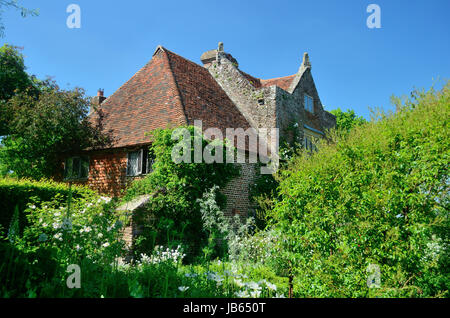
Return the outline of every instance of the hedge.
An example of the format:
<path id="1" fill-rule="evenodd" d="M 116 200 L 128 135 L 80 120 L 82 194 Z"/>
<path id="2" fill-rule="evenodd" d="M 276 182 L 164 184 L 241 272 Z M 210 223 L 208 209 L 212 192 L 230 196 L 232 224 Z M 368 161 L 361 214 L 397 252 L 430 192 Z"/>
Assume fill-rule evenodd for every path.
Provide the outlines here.
<path id="1" fill-rule="evenodd" d="M 51 201 L 58 193 L 62 202 L 68 198 L 69 190 L 69 185 L 64 183 L 59 183 L 48 180 L 34 181 L 26 179 L 0 178 L 0 225 L 6 233 L 9 227 L 16 205 L 19 209 L 19 213 L 20 227 L 22 230 L 26 220 L 26 217 L 23 212 L 27 207 L 28 204 L 32 204 L 36 201 L 41 202 Z M 95 195 L 95 192 L 86 187 L 78 186 L 72 186 L 71 189 L 73 198 Z"/>

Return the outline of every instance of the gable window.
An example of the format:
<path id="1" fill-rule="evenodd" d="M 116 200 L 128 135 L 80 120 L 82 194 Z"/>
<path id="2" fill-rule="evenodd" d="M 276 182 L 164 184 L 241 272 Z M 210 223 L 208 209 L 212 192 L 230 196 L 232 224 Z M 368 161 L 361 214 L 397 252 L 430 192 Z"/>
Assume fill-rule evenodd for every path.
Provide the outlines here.
<path id="1" fill-rule="evenodd" d="M 312 113 L 314 113 L 314 102 L 312 97 L 306 94 L 304 94 L 304 106 L 306 110 Z"/>
<path id="2" fill-rule="evenodd" d="M 147 147 L 134 151 L 128 153 L 127 168 L 127 176 L 135 176 L 144 175 L 152 171 L 152 167 L 154 160 L 153 156 L 149 152 L 148 146 Z"/>
<path id="3" fill-rule="evenodd" d="M 64 177 L 66 180 L 75 179 L 87 179 L 89 174 L 89 157 L 83 156 L 74 156 L 76 157 L 71 157 L 66 159 L 64 166 Z"/>

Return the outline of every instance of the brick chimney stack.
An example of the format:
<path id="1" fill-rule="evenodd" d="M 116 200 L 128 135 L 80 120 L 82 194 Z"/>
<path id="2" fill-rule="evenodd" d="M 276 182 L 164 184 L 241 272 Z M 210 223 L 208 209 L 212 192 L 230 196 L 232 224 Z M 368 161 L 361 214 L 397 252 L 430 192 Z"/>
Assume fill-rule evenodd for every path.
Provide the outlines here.
<path id="1" fill-rule="evenodd" d="M 104 97 L 104 89 L 99 89 L 97 92 L 97 96 L 96 96 L 91 99 L 91 103 L 90 114 L 95 108 L 100 106 L 105 99 L 106 101 L 106 97 Z"/>

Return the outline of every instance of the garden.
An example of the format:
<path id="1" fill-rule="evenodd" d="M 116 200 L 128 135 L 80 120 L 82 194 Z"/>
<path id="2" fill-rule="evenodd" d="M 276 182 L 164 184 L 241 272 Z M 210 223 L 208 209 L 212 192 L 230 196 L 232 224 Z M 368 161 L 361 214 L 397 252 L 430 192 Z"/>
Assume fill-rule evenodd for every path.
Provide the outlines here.
<path id="1" fill-rule="evenodd" d="M 21 138 L 8 138 L 0 150 L 0 157 L 5 168 L 0 183 L 1 231 L 0 254 L 0 297 L 87 297 L 100 298 L 123 297 L 224 297 L 228 298 L 321 297 L 449 297 L 450 274 L 449 251 L 449 154 L 450 83 L 440 90 L 416 91 L 407 99 L 393 99 L 398 111 L 392 113 L 375 113 L 370 121 L 353 120 L 349 114 L 338 113 L 338 127 L 316 145 L 317 151 L 308 151 L 299 146 L 285 150 L 281 169 L 274 175 L 262 176 L 254 183 L 251 195 L 257 212 L 247 219 L 225 217 L 226 198 L 219 190 L 240 172 L 234 164 L 176 163 L 169 159 L 175 142 L 171 139 L 172 129 L 161 129 L 151 132 L 153 141 L 151 150 L 155 157 L 152 173 L 135 182 L 118 198 L 105 197 L 85 187 L 50 181 L 38 165 L 33 166 L 32 175 L 26 178 L 10 171 L 22 171 L 17 161 L 10 160 L 15 150 L 27 146 L 28 134 Z M 135 216 L 144 226 L 131 251 L 123 241 L 123 231 L 130 221 L 130 216 L 117 210 L 118 206 L 144 194 L 151 196 L 142 213 Z M 20 124 L 14 134 L 19 135 Z"/>

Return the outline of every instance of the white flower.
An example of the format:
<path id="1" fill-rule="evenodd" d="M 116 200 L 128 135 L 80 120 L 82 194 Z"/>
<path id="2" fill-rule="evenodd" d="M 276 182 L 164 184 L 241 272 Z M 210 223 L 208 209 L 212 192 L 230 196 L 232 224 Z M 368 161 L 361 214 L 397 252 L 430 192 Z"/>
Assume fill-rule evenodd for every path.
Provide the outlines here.
<path id="1" fill-rule="evenodd" d="M 78 252 L 81 248 L 81 247 L 77 244 L 75 248 Z"/>
<path id="2" fill-rule="evenodd" d="M 257 290 L 254 290 L 250 292 L 250 297 L 253 298 L 257 298 L 261 295 L 261 291 Z"/>
<path id="3" fill-rule="evenodd" d="M 248 292 L 246 291 L 239 291 L 234 294 L 239 298 L 248 298 L 249 296 Z"/>
<path id="4" fill-rule="evenodd" d="M 30 208 L 32 209 L 36 209 L 36 206 L 35 205 L 31 205 Z"/>
<path id="5" fill-rule="evenodd" d="M 275 291 L 277 290 L 277 286 L 274 284 L 272 284 L 268 282 L 266 282 L 266 285 L 269 290 Z"/>
<path id="6" fill-rule="evenodd" d="M 62 241 L 62 234 L 60 233 L 58 233 L 53 236 L 53 237 L 58 240 Z"/>
<path id="7" fill-rule="evenodd" d="M 179 286 L 178 289 L 182 292 L 184 292 L 190 288 L 187 286 Z"/>
<path id="8" fill-rule="evenodd" d="M 99 238 L 102 238 L 103 236 L 102 232 L 101 234 L 100 232 L 98 235 Z"/>
<path id="9" fill-rule="evenodd" d="M 282 294 L 278 294 L 278 292 L 275 297 L 276 298 L 284 298 L 286 297 Z"/>
<path id="10" fill-rule="evenodd" d="M 236 285 L 238 285 L 240 287 L 244 287 L 245 285 L 246 284 L 242 283 L 242 281 L 238 279 L 233 280 L 235 281 Z"/>
<path id="11" fill-rule="evenodd" d="M 86 228 L 85 226 L 84 231 L 88 233 L 89 232 L 91 231 L 91 227 L 89 226 L 87 227 Z"/>
<path id="12" fill-rule="evenodd" d="M 261 290 L 261 288 L 258 283 L 254 282 L 249 282 L 251 283 L 247 283 L 247 285 L 250 289 L 258 291 L 259 290 Z"/>
<path id="13" fill-rule="evenodd" d="M 108 247 L 110 245 L 107 241 L 106 243 L 102 244 L 103 247 Z"/>
<path id="14" fill-rule="evenodd" d="M 99 202 L 102 201 L 106 202 L 104 203 L 109 203 L 112 199 L 108 197 L 100 197 Z"/>

